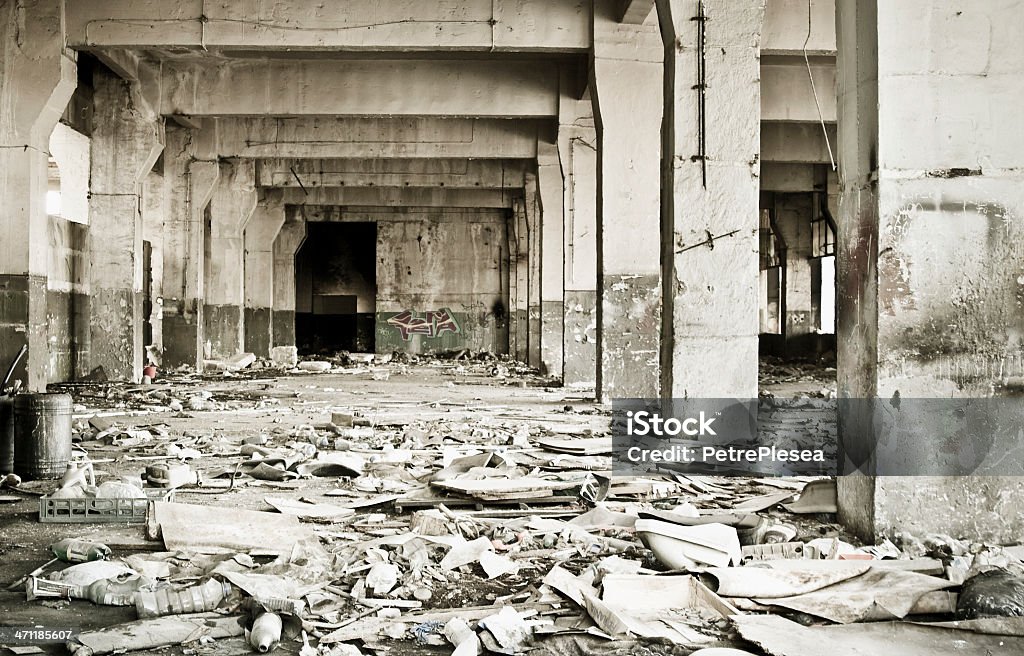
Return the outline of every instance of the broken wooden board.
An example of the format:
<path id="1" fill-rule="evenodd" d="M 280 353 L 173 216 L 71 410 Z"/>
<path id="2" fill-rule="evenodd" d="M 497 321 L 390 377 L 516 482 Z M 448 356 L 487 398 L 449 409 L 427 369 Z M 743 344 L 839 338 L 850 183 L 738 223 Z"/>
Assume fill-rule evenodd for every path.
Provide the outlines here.
<path id="1" fill-rule="evenodd" d="M 244 635 L 244 616 L 224 616 L 214 613 L 199 613 L 187 615 L 173 615 L 135 621 L 98 630 L 81 633 L 77 637 L 78 642 L 88 647 L 98 656 L 116 651 L 154 649 L 172 645 L 179 645 L 197 640 L 203 637 L 218 638 L 234 637 Z"/>
<path id="2" fill-rule="evenodd" d="M 234 508 L 163 502 L 155 502 L 152 507 L 156 522 L 160 525 L 165 547 L 169 550 L 185 550 L 208 553 L 218 553 L 244 551 L 257 548 L 282 554 L 290 553 L 297 542 L 306 539 L 315 539 L 315 535 L 294 516 Z"/>
<path id="3" fill-rule="evenodd" d="M 312 519 L 336 521 L 356 515 L 355 510 L 332 504 L 311 503 L 280 497 L 266 496 L 264 501 L 282 514 L 294 516 L 303 519 Z"/>

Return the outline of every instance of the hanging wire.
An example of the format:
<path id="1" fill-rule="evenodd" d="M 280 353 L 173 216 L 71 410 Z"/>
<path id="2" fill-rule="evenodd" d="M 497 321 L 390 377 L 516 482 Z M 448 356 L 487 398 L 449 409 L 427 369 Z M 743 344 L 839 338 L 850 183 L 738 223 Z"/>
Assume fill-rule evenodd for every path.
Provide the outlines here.
<path id="1" fill-rule="evenodd" d="M 809 60 L 807 49 L 812 33 L 812 0 L 808 0 L 808 21 L 807 34 L 803 46 L 802 51 L 809 78 L 810 84 L 823 134 L 829 154 L 832 170 L 835 171 L 837 167 L 821 108 L 817 93 Z"/>

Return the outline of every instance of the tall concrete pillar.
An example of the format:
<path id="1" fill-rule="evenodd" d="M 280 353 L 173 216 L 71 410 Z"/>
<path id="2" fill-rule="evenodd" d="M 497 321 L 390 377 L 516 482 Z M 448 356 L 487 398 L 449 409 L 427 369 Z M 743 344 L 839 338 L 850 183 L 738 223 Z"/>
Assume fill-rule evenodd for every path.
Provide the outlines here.
<path id="1" fill-rule="evenodd" d="M 306 220 L 297 211 L 288 214 L 274 242 L 273 249 L 273 300 L 272 323 L 272 346 L 296 346 L 295 320 L 296 292 L 295 257 L 306 237 Z"/>
<path id="2" fill-rule="evenodd" d="M 162 121 L 143 99 L 138 86 L 124 81 L 102 68 L 93 74 L 94 101 L 89 204 L 90 228 L 90 296 L 89 311 L 91 367 L 102 367 L 109 379 L 139 381 L 144 364 L 143 345 L 142 184 L 163 149 L 164 131 Z"/>
<path id="3" fill-rule="evenodd" d="M 1013 382 L 1024 375 L 1024 248 L 1024 131 L 1012 129 L 1024 97 L 1024 75 L 1018 33 L 1007 26 L 1020 24 L 1019 6 L 988 0 L 963 5 L 944 1 L 838 0 L 837 5 L 839 104 L 838 324 L 837 328 L 839 397 L 883 398 L 886 407 L 908 407 L 908 399 L 1012 396 Z M 839 480 L 839 519 L 867 540 L 901 531 L 917 535 L 937 532 L 984 542 L 1017 543 L 1024 524 L 1024 479 L 995 476 L 845 476 Z M 903 446 L 921 462 L 937 462 L 952 445 L 929 432 Z M 843 443 L 855 442 L 870 428 L 858 416 L 841 412 L 839 428 Z M 1005 428 L 1011 442 L 990 455 L 1019 467 L 1019 424 Z M 982 423 L 964 427 L 973 445 L 984 447 Z"/>
<path id="4" fill-rule="evenodd" d="M 661 279 L 660 176 L 663 91 L 663 48 L 657 26 L 622 24 L 617 21 L 617 1 L 597 0 L 594 6 L 594 41 L 591 85 L 598 136 L 597 281 L 599 291 L 596 395 L 600 399 L 659 396 L 660 379 Z"/>
<path id="5" fill-rule="evenodd" d="M 229 357 L 244 350 L 244 300 L 245 256 L 244 233 L 257 204 L 258 196 L 255 185 L 255 161 L 250 159 L 234 159 L 221 162 L 219 181 L 210 202 L 210 242 L 206 250 L 213 255 L 205 263 L 205 291 L 204 318 L 205 336 L 204 353 L 212 358 Z"/>
<path id="6" fill-rule="evenodd" d="M 760 37 L 764 14 L 764 0 L 704 0 L 705 21 L 699 18 L 696 2 L 680 0 L 658 0 L 657 8 L 665 46 L 664 227 L 663 255 L 666 299 L 663 321 L 663 394 L 670 397 L 756 398 L 758 362 L 760 59 Z"/>
<path id="7" fill-rule="evenodd" d="M 272 343 L 272 309 L 274 305 L 274 243 L 285 221 L 285 211 L 279 190 L 266 190 L 244 232 L 245 257 L 244 264 L 245 308 L 244 312 L 245 334 L 245 350 L 261 357 L 269 357 Z"/>
<path id="8" fill-rule="evenodd" d="M 596 133 L 591 99 L 588 94 L 583 100 L 563 104 L 559 123 L 558 148 L 561 167 L 565 180 L 564 209 L 564 365 L 563 384 L 568 387 L 591 388 L 595 387 L 597 372 L 597 228 L 597 168 Z"/>
<path id="9" fill-rule="evenodd" d="M 168 214 L 164 225 L 163 336 L 163 363 L 165 367 L 189 366 L 199 370 L 204 350 L 204 327 L 203 310 L 206 239 L 209 224 L 208 207 L 219 177 L 219 163 L 208 153 L 199 152 L 198 136 L 189 129 L 168 127 L 166 133 L 165 181 Z"/>
<path id="10" fill-rule="evenodd" d="M 519 362 L 528 362 L 529 358 L 529 232 L 526 205 L 523 199 L 516 199 L 507 220 L 506 232 L 509 244 L 509 351 Z"/>
<path id="11" fill-rule="evenodd" d="M 525 174 L 524 185 L 524 204 L 526 223 L 526 232 L 527 291 L 527 319 L 528 343 L 527 362 L 530 366 L 540 368 L 542 364 L 541 357 L 541 324 L 542 302 L 541 294 L 542 286 L 542 251 L 540 201 L 538 194 L 537 173 L 530 171 Z"/>
<path id="12" fill-rule="evenodd" d="M 537 180 L 541 217 L 541 352 L 542 369 L 545 374 L 562 378 L 564 353 L 563 336 L 564 316 L 563 205 L 564 186 L 557 145 L 543 142 L 538 142 L 538 171 Z"/>
<path id="13" fill-rule="evenodd" d="M 151 247 L 150 298 L 150 315 L 143 318 L 149 320 L 152 328 L 152 338 L 149 345 L 161 347 L 163 343 L 162 323 L 163 283 L 163 246 L 164 219 L 167 214 L 167 197 L 162 170 L 149 172 L 143 183 L 143 203 L 142 212 L 143 240 L 149 242 Z"/>
<path id="14" fill-rule="evenodd" d="M 812 290 L 812 248 L 811 225 L 815 203 L 811 193 L 774 194 L 775 220 L 785 245 L 784 282 L 784 326 L 785 348 L 787 355 L 813 354 L 814 348 L 811 337 L 815 332 Z"/>
<path id="15" fill-rule="evenodd" d="M 57 0 L 0 3 L 0 63 L 0 97 L 4 102 L 0 114 L 0 279 L 0 362 L 4 371 L 24 344 L 30 349 L 13 374 L 31 389 L 43 391 L 47 382 L 48 362 L 46 296 L 49 239 L 45 201 L 47 185 L 48 140 L 76 86 L 77 81 L 74 54 L 63 51 L 62 13 L 64 5 Z"/>

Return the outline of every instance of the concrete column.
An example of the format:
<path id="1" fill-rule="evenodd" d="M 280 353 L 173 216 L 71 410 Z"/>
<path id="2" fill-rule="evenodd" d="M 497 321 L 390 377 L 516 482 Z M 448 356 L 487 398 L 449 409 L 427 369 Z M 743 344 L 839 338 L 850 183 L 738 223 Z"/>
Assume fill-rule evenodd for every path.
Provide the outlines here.
<path id="1" fill-rule="evenodd" d="M 246 351 L 264 358 L 270 357 L 270 350 L 272 342 L 272 312 L 274 297 L 274 243 L 285 221 L 285 212 L 280 193 L 269 189 L 258 204 L 244 232 L 245 257 L 244 264 L 245 308 L 244 312 L 245 334 L 244 342 Z"/>
<path id="2" fill-rule="evenodd" d="M 188 129 L 168 127 L 166 135 L 165 187 L 168 198 L 168 213 L 164 228 L 163 332 L 164 344 L 163 363 L 165 367 L 189 366 L 197 369 L 201 367 L 204 340 L 203 299 L 204 295 L 205 239 L 207 228 L 207 209 L 219 177 L 219 163 L 208 158 L 210 154 L 198 152 L 197 135 Z"/>
<path id="3" fill-rule="evenodd" d="M 102 367 L 109 379 L 139 381 L 144 363 L 143 347 L 142 184 L 163 149 L 164 131 L 162 122 L 143 99 L 138 86 L 125 82 L 102 68 L 93 75 L 94 102 L 89 205 L 90 227 L 90 360 L 92 368 Z"/>
<path id="4" fill-rule="evenodd" d="M 705 0 L 706 21 L 697 20 L 697 3 L 683 0 L 658 0 L 657 6 L 666 52 L 665 156 L 663 256 L 666 300 L 663 321 L 663 394 L 673 397 L 756 398 L 758 392 L 759 180 L 760 91 L 759 52 L 765 0 Z M 703 50 L 700 46 L 701 30 L 704 34 Z M 703 68 L 704 80 L 697 74 Z"/>
<path id="5" fill-rule="evenodd" d="M 272 324 L 272 346 L 296 346 L 295 321 L 295 288 L 296 284 L 295 269 L 295 257 L 306 236 L 306 221 L 299 213 L 295 212 L 287 216 L 274 242 L 273 249 L 273 301 Z"/>
<path id="6" fill-rule="evenodd" d="M 28 344 L 29 351 L 13 375 L 33 390 L 45 390 L 48 369 L 46 290 L 49 240 L 45 198 L 47 186 L 48 139 L 77 84 L 74 54 L 63 51 L 62 12 L 64 4 L 56 0 L 0 4 L 0 63 L 0 98 L 4 99 L 0 119 L 0 282 L 0 361 L 5 370 L 22 346 Z"/>
<path id="7" fill-rule="evenodd" d="M 530 366 L 540 368 L 542 364 L 541 359 L 541 318 L 542 306 L 541 291 L 542 252 L 540 201 L 538 193 L 537 174 L 531 171 L 524 176 L 524 204 L 526 223 L 526 242 L 527 280 L 527 317 L 528 345 L 527 362 Z"/>
<path id="8" fill-rule="evenodd" d="M 210 202 L 211 218 L 210 243 L 207 248 L 212 256 L 205 263 L 205 292 L 204 321 L 205 335 L 204 354 L 211 358 L 229 357 L 244 350 L 244 233 L 257 204 L 258 196 L 255 184 L 255 162 L 249 158 L 221 161 L 219 181 Z"/>
<path id="9" fill-rule="evenodd" d="M 660 170 L 663 91 L 663 50 L 657 26 L 621 24 L 616 20 L 617 1 L 597 0 L 594 7 L 594 37 L 591 87 L 597 124 L 598 150 L 597 262 L 599 291 L 596 396 L 604 402 L 616 397 L 654 397 L 659 395 L 661 306 L 660 239 Z"/>
<path id="10" fill-rule="evenodd" d="M 561 168 L 564 173 L 566 190 L 564 197 L 564 275 L 565 292 L 564 313 L 564 365 L 563 384 L 568 387 L 593 388 L 596 382 L 597 358 L 597 248 L 596 244 L 597 170 L 596 131 L 594 124 L 592 103 L 588 94 L 583 100 L 572 103 L 560 118 L 558 145 Z"/>
<path id="11" fill-rule="evenodd" d="M 541 214 L 541 359 L 543 372 L 549 375 L 563 378 L 564 277 L 563 234 L 564 186 L 557 145 L 540 142 L 538 146 L 538 169 L 537 182 Z"/>
<path id="12" fill-rule="evenodd" d="M 152 248 L 150 301 L 151 305 L 151 312 L 148 318 L 152 327 L 152 338 L 151 345 L 162 348 L 163 340 L 162 326 L 163 278 L 164 219 L 167 214 L 167 199 L 163 171 L 151 171 L 146 177 L 143 183 L 143 203 L 142 212 L 143 240 L 149 242 Z"/>
<path id="13" fill-rule="evenodd" d="M 1024 97 L 1024 70 L 1019 49 L 1019 6 L 987 0 L 964 5 L 947 1 L 909 0 L 902 2 L 838 0 L 837 7 L 839 102 L 838 327 L 838 396 L 881 398 L 888 408 L 914 398 L 955 398 L 1009 395 L 1024 372 L 1024 314 L 1020 311 L 1024 290 L 1024 131 L 1012 128 Z M 839 480 L 839 519 L 868 541 L 901 530 L 917 535 L 935 532 L 992 543 L 1017 543 L 1024 523 L 1024 480 L 997 476 L 889 477 L 847 476 Z M 952 444 L 929 433 L 903 447 L 923 462 L 938 464 Z M 856 415 L 840 413 L 840 436 L 845 443 L 856 443 L 872 427 Z M 1019 425 L 1005 426 L 1008 444 L 992 445 L 992 457 L 1018 464 Z M 974 445 L 974 430 L 985 426 L 964 426 Z"/>
<path id="14" fill-rule="evenodd" d="M 509 245 L 509 351 L 519 362 L 529 362 L 529 323 L 528 319 L 529 285 L 529 258 L 527 210 L 523 199 L 515 199 L 508 220 L 507 233 Z"/>
<path id="15" fill-rule="evenodd" d="M 812 291 L 812 249 L 811 226 L 815 205 L 812 193 L 796 193 L 792 194 L 775 194 L 774 205 L 775 219 L 785 245 L 784 329 L 786 355 L 814 354 L 814 345 L 811 337 L 815 332 Z"/>

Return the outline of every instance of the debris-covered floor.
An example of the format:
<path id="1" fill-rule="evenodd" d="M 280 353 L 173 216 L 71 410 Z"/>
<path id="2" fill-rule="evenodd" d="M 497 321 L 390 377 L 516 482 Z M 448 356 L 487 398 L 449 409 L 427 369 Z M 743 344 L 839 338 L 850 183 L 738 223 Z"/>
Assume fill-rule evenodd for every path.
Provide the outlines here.
<path id="1" fill-rule="evenodd" d="M 113 506 L 139 523 L 41 523 L 39 494 L 52 494 L 61 481 L 9 482 L 0 507 L 0 605 L 4 627 L 74 629 L 76 639 L 41 647 L 52 654 L 76 647 L 83 656 L 128 650 L 180 654 L 243 654 L 263 647 L 285 653 L 346 655 L 435 653 L 688 654 L 702 648 L 729 647 L 753 654 L 1024 654 L 1024 625 L 1011 618 L 976 619 L 1021 608 L 1018 551 L 962 542 L 945 536 L 905 536 L 877 545 L 859 545 L 835 523 L 835 485 L 829 479 L 704 477 L 663 474 L 610 482 L 609 413 L 584 395 L 551 384 L 523 367 L 491 359 L 410 363 L 357 357 L 341 366 L 309 364 L 292 372 L 255 368 L 205 376 L 171 375 L 151 385 L 81 384 L 60 388 L 74 394 L 76 455 L 93 465 L 68 473 L 65 490 L 43 504 L 49 519 L 81 518 L 82 507 L 103 516 Z M 762 375 L 763 395 L 818 398 L 834 396 L 834 369 L 774 364 Z M 109 558 L 78 565 L 55 559 L 50 546 L 68 537 L 106 545 Z M 135 500 L 146 471 L 152 502 Z M 992 586 L 1008 592 L 1009 602 L 991 593 Z"/>

